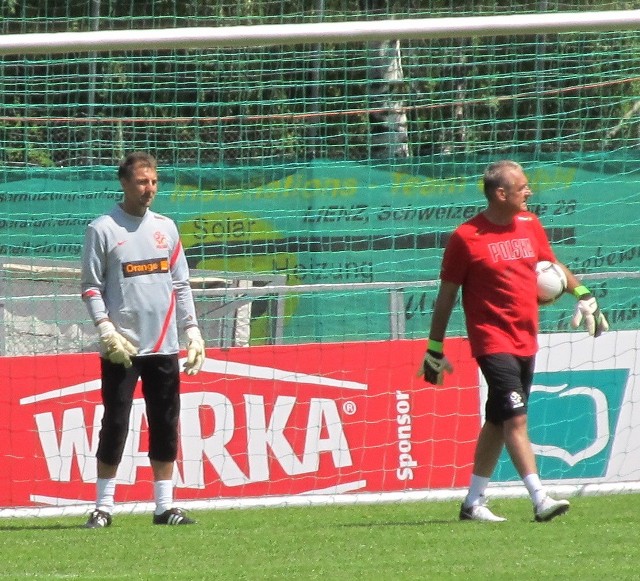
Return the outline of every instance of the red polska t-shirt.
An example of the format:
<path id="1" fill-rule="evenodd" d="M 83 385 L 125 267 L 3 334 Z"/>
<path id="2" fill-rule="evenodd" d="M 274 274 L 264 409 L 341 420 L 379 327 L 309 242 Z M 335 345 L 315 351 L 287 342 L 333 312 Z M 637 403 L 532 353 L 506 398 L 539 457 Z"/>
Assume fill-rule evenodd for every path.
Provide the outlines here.
<path id="1" fill-rule="evenodd" d="M 440 276 L 441 280 L 451 282 L 462 286 L 462 303 L 473 357 L 498 353 L 507 353 L 520 356 L 531 356 L 537 352 L 538 310 L 535 267 L 537 262 L 542 260 L 557 261 L 542 226 L 535 213 L 521 212 L 508 226 L 496 225 L 480 214 L 459 226 L 452 235 L 445 249 Z"/>

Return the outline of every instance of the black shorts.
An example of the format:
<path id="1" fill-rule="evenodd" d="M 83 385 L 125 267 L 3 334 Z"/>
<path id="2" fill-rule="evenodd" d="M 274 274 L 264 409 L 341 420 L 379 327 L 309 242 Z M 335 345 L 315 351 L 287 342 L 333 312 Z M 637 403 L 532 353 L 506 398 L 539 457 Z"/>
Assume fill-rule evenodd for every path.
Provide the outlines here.
<path id="1" fill-rule="evenodd" d="M 104 410 L 97 453 L 98 460 L 110 465 L 118 465 L 121 460 L 128 433 L 130 413 L 136 384 L 141 379 L 143 396 L 145 401 L 149 438 L 149 459 L 168 463 L 176 460 L 178 447 L 178 424 L 180 408 L 180 381 L 178 355 L 151 355 L 132 358 L 132 367 L 128 368 L 101 358 L 102 385 L 101 390 Z"/>
<path id="2" fill-rule="evenodd" d="M 486 420 L 494 424 L 500 424 L 513 417 L 527 413 L 529 397 L 533 378 L 535 363 L 535 356 L 527 357 L 521 357 L 503 353 L 478 357 L 477 361 L 488 385 L 488 395 L 485 410 Z"/>

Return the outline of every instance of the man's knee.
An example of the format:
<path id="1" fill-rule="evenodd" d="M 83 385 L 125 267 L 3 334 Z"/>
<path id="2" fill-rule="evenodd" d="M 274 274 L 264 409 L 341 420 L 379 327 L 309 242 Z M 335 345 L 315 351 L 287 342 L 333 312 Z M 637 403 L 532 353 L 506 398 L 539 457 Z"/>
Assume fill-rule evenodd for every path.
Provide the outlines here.
<path id="1" fill-rule="evenodd" d="M 521 413 L 504 420 L 503 425 L 506 430 L 517 431 L 523 430 L 527 430 L 527 414 Z"/>

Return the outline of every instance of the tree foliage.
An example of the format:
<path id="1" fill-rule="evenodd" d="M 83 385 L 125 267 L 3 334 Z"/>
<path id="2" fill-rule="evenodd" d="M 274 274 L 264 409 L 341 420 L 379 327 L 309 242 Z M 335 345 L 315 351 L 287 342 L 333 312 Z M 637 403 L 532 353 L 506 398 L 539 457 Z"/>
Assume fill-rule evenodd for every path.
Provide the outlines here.
<path id="1" fill-rule="evenodd" d="M 250 163 L 259 160 L 292 160 L 312 157 L 361 159 L 370 157 L 372 81 L 366 47 L 358 42 L 287 47 L 86 54 L 44 58 L 6 57 L 1 60 L 0 103 L 3 112 L 0 136 L 6 146 L 0 153 L 0 163 L 74 165 L 111 163 L 125 151 L 137 147 L 154 150 L 165 164 Z M 403 81 L 392 88 L 406 109 L 411 150 L 417 155 L 504 150 L 533 152 L 594 151 L 636 142 L 634 61 L 640 38 L 634 33 L 573 34 L 476 39 L 413 40 L 401 42 Z M 322 21 L 456 16 L 634 8 L 633 2 L 488 0 L 363 0 L 359 3 L 343 0 L 240 0 L 235 2 L 206 0 L 67 0 L 7 0 L 0 5 L 0 29 L 3 34 L 196 26 L 227 26 Z"/>

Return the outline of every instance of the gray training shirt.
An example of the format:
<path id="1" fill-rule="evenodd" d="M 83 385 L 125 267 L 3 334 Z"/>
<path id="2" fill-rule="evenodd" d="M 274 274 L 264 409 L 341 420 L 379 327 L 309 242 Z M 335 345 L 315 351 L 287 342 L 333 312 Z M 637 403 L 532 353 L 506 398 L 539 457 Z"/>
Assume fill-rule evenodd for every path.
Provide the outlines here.
<path id="1" fill-rule="evenodd" d="M 81 283 L 82 298 L 94 323 L 107 318 L 115 325 L 117 331 L 127 338 L 139 351 L 139 355 L 160 354 L 173 354 L 179 351 L 178 332 L 197 324 L 192 292 L 189 283 L 189 270 L 176 225 L 171 219 L 148 210 L 142 218 L 128 214 L 118 205 L 108 214 L 96 218 L 87 227 L 83 249 Z"/>

